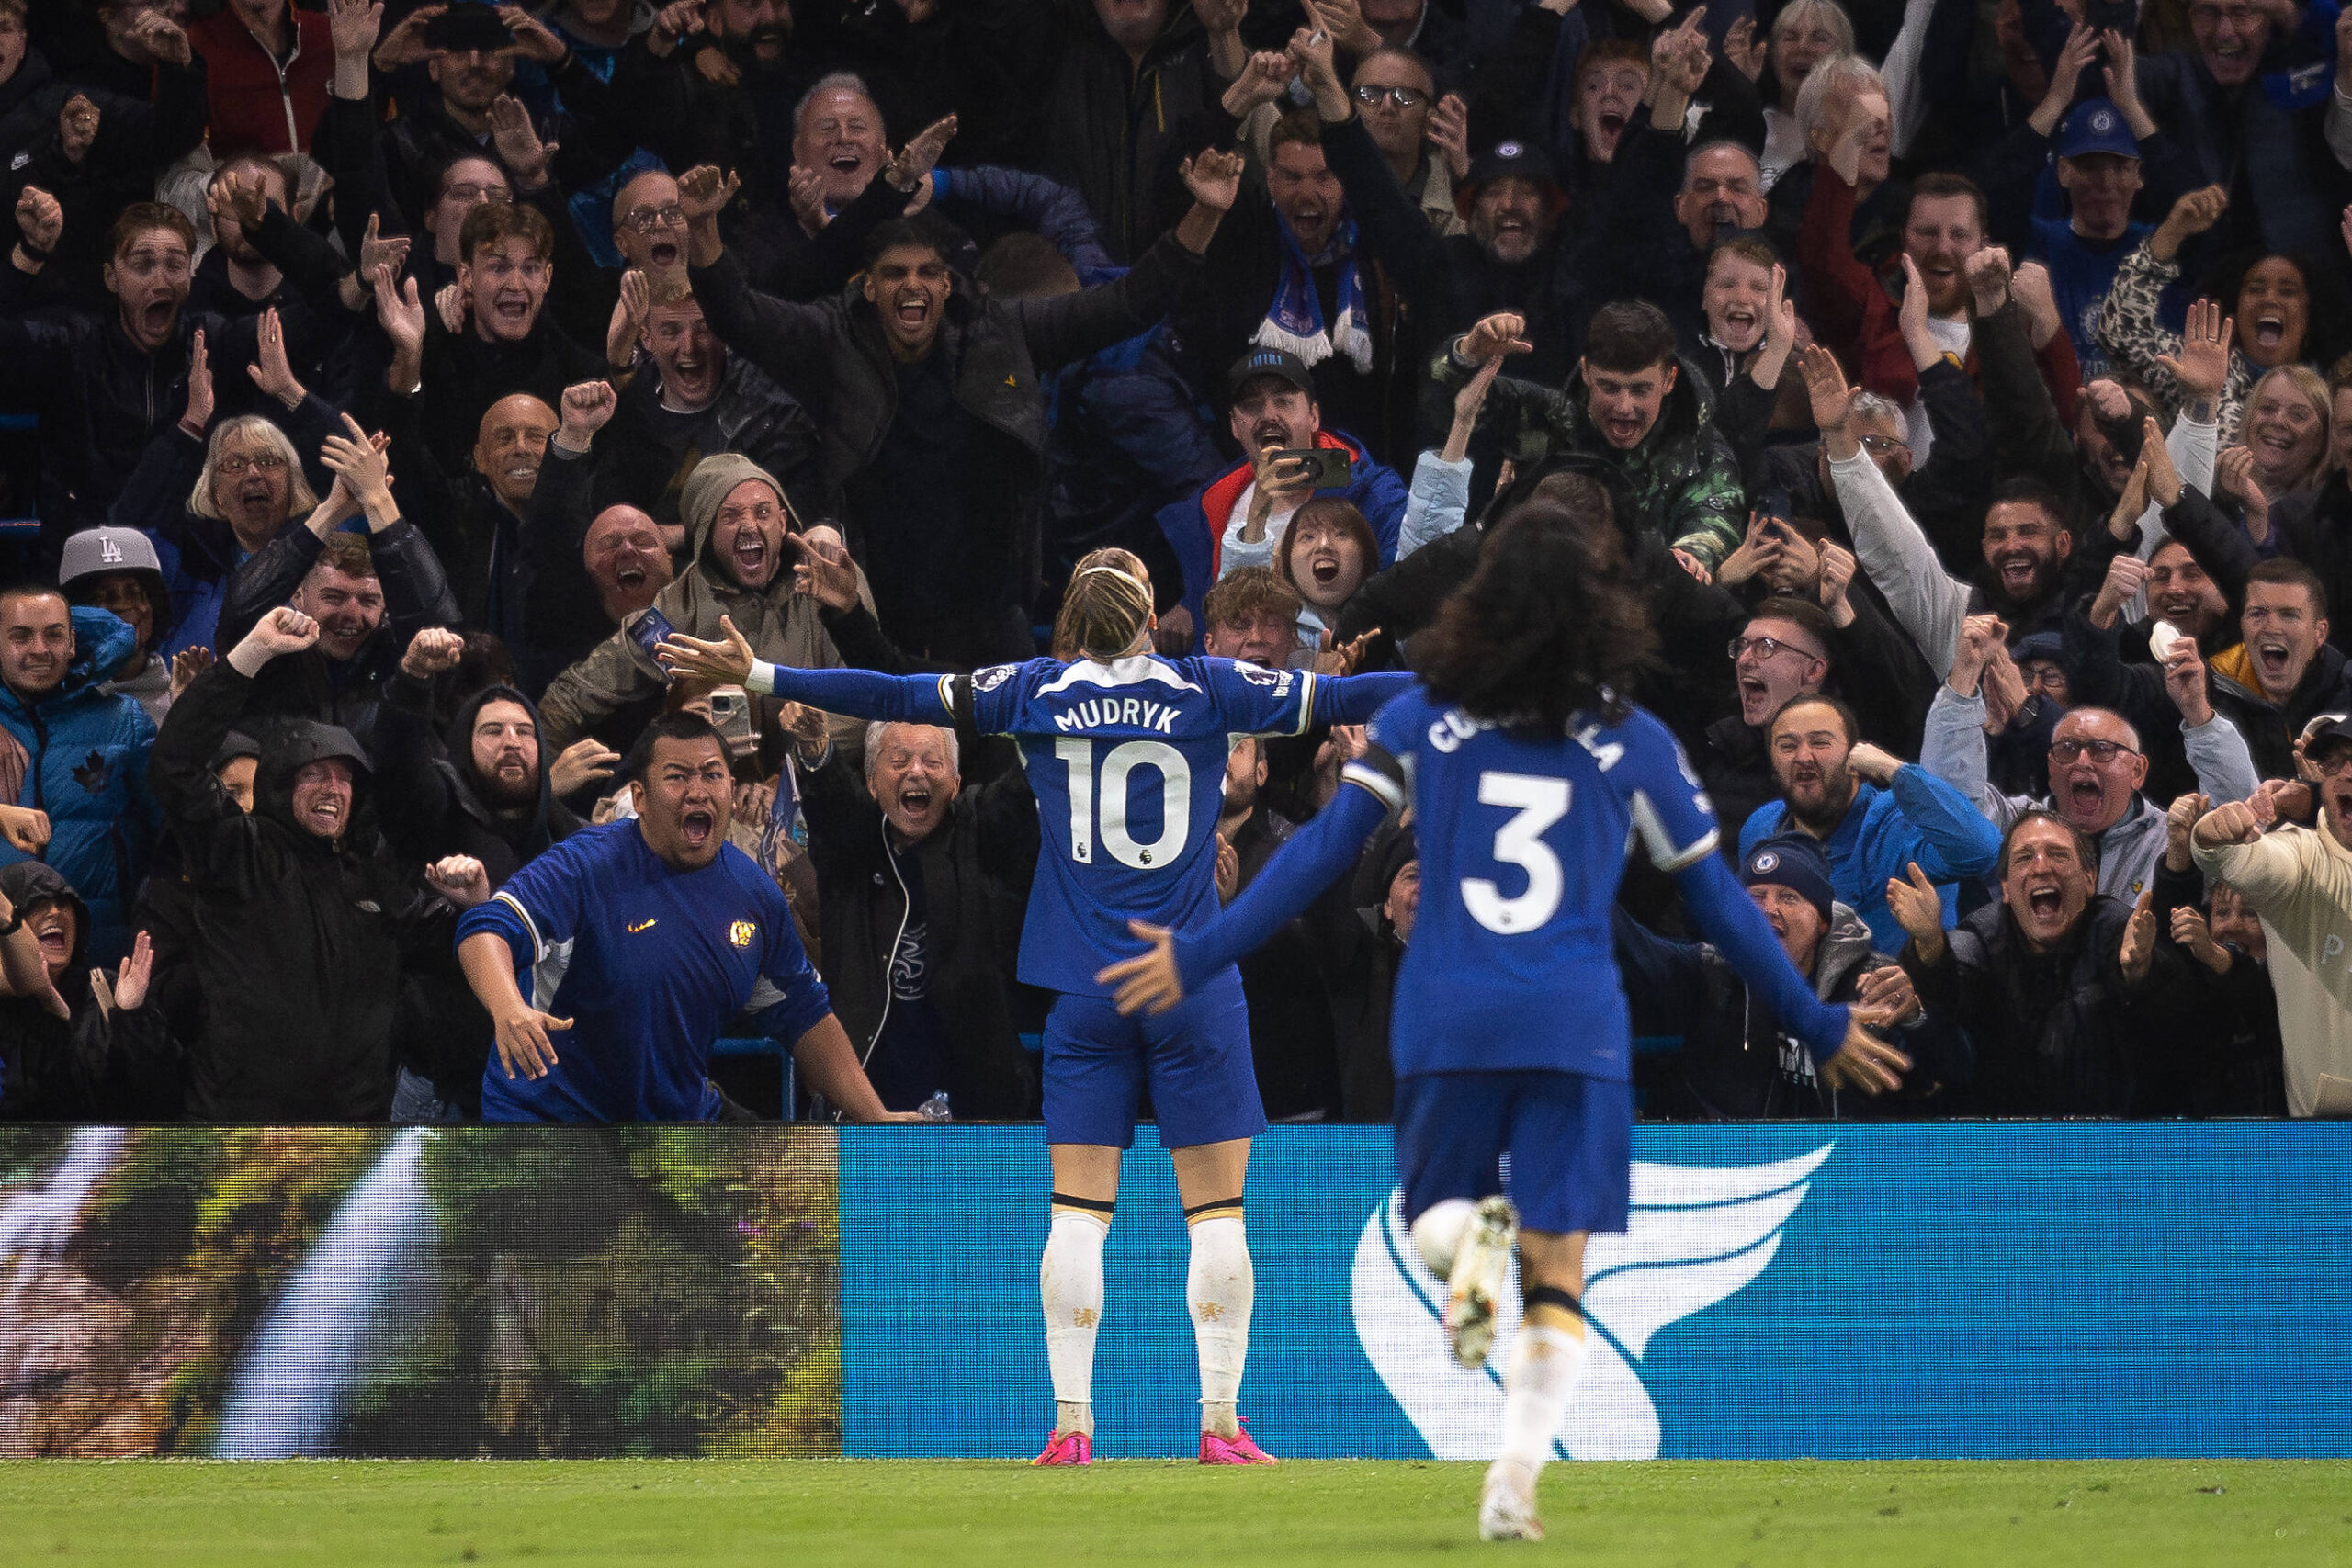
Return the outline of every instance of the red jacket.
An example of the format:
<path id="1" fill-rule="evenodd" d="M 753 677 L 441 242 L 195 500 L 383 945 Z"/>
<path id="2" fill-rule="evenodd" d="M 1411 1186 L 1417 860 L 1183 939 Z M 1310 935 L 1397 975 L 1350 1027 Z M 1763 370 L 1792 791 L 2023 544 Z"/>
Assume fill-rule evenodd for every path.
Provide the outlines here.
<path id="1" fill-rule="evenodd" d="M 1857 190 L 1825 164 L 1817 165 L 1799 236 L 1796 257 L 1813 310 L 1809 321 L 1817 341 L 1831 350 L 1859 384 L 1907 408 L 1917 396 L 1917 372 L 1901 334 L 1898 304 L 1875 274 L 1854 255 L 1849 236 L 1857 204 Z M 2063 423 L 2071 430 L 2081 371 L 2068 333 L 2061 329 L 2034 355 Z M 1973 345 L 1962 367 L 1974 383 L 1979 376 Z"/>
<path id="2" fill-rule="evenodd" d="M 294 39 L 290 58 L 281 62 L 255 38 L 230 5 L 214 15 L 187 24 L 192 47 L 207 61 L 209 151 L 220 161 L 248 152 L 270 155 L 309 150 L 324 110 L 334 62 L 329 20 L 319 12 L 288 8 Z"/>

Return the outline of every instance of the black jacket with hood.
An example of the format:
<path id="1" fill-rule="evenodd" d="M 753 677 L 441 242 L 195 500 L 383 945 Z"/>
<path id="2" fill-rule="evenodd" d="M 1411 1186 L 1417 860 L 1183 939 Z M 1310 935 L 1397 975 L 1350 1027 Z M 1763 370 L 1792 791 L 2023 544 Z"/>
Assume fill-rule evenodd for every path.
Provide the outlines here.
<path id="1" fill-rule="evenodd" d="M 309 720 L 288 720 L 265 740 L 250 816 L 218 784 L 209 764 L 257 684 L 224 660 L 189 686 L 172 710 L 153 751 L 153 785 L 178 838 L 195 895 L 196 964 L 209 1015 L 205 1033 L 192 1044 L 187 1113 L 199 1120 L 234 1122 L 381 1121 L 390 1110 L 393 1084 L 392 1043 L 404 963 L 448 945 L 455 932 L 451 908 L 386 860 L 374 824 L 368 759 L 346 730 Z M 354 767 L 353 809 L 341 839 L 328 841 L 297 825 L 292 811 L 292 780 L 305 763 L 333 758 Z"/>
<path id="2" fill-rule="evenodd" d="M 481 861 L 493 891 L 527 863 L 583 826 L 577 815 L 552 795 L 551 773 L 555 754 L 540 735 L 536 802 L 527 809 L 503 813 L 488 799 L 471 760 L 471 731 L 482 706 L 495 700 L 518 704 L 540 728 L 537 707 L 522 691 L 502 684 L 488 685 L 463 701 L 437 736 L 432 731 L 432 687 L 402 673 L 388 683 L 386 703 L 379 716 L 380 815 L 385 838 L 403 866 L 461 854 Z"/>
<path id="3" fill-rule="evenodd" d="M 64 877 L 45 863 L 28 861 L 0 868 L 0 891 L 17 912 L 42 901 L 64 901 L 77 917 L 75 944 L 56 987 L 73 1010 L 71 1021 L 56 1017 L 38 997 L 0 997 L 0 1121 L 149 1120 L 177 1116 L 181 1099 L 176 1055 L 159 1006 L 126 1010 L 103 1003 L 93 994 L 87 964 L 90 910 Z"/>

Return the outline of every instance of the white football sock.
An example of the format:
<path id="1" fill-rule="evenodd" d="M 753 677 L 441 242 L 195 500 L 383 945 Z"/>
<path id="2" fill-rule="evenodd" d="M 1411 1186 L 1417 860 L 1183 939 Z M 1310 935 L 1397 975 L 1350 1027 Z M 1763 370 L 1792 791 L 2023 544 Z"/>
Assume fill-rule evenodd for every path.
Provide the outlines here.
<path id="1" fill-rule="evenodd" d="M 1202 1394 L 1202 1430 L 1228 1438 L 1238 1435 L 1238 1397 L 1245 1366 L 1254 1292 L 1254 1270 L 1247 1245 L 1245 1222 L 1238 1211 L 1194 1219 L 1190 1224 L 1191 1254 L 1187 1282 L 1187 1303 L 1195 1335 Z"/>
<path id="2" fill-rule="evenodd" d="M 1058 1209 L 1054 1213 L 1041 1262 L 1040 1283 L 1050 1374 L 1057 1407 L 1056 1435 L 1075 1429 L 1091 1437 L 1091 1367 L 1104 1293 L 1102 1254 L 1109 1225 L 1108 1216 Z"/>
<path id="3" fill-rule="evenodd" d="M 1502 1443 L 1498 1458 L 1523 1466 L 1532 1477 L 1550 1457 L 1576 1383 L 1586 1344 L 1581 1325 L 1573 1328 L 1522 1325 L 1516 1339 L 1506 1373 Z"/>
<path id="4" fill-rule="evenodd" d="M 1467 1199 L 1441 1200 L 1419 1216 L 1411 1225 L 1411 1235 L 1418 1251 L 1433 1274 L 1442 1280 L 1450 1279 L 1462 1239 L 1476 1215 L 1476 1205 Z"/>

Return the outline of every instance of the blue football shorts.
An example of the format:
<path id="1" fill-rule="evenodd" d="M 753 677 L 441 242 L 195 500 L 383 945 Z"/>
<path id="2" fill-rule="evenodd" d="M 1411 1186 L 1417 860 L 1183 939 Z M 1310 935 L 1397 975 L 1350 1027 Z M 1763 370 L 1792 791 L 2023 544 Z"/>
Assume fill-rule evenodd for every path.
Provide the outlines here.
<path id="1" fill-rule="evenodd" d="M 1143 1091 L 1148 1086 L 1163 1146 L 1180 1148 L 1259 1135 L 1268 1125 L 1255 1078 L 1243 991 L 1238 971 L 1229 966 L 1166 1014 L 1121 1017 L 1110 998 L 1063 993 L 1055 1002 L 1046 1021 L 1043 1044 L 1043 1111 L 1048 1142 L 1131 1148 Z"/>
<path id="2" fill-rule="evenodd" d="M 1398 1080 L 1396 1092 L 1397 1153 L 1408 1222 L 1445 1199 L 1477 1200 L 1506 1191 L 1518 1209 L 1521 1228 L 1555 1234 L 1625 1231 L 1629 1203 L 1633 1100 L 1631 1084 L 1551 1069 L 1421 1074 Z"/>

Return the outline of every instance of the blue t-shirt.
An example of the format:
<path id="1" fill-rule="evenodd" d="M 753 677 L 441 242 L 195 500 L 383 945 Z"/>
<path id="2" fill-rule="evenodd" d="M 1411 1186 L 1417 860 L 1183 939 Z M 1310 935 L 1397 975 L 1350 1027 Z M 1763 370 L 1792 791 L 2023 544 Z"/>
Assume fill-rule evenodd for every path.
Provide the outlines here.
<path id="1" fill-rule="evenodd" d="M 1677 741 L 1660 721 L 1636 707 L 1619 724 L 1578 723 L 1572 734 L 1544 737 L 1495 728 L 1415 690 L 1386 704 L 1371 723 L 1372 752 L 1348 767 L 1346 777 L 1395 807 L 1413 805 L 1420 874 L 1419 912 L 1396 979 L 1391 1046 L 1398 1077 L 1436 1072 L 1550 1069 L 1621 1081 L 1630 1077 L 1630 1015 L 1613 954 L 1611 915 L 1629 847 L 1636 838 L 1661 870 L 1676 871 L 1713 852 L 1719 836 L 1714 809 Z"/>
<path id="2" fill-rule="evenodd" d="M 1228 751 L 1237 734 L 1303 734 L 1313 721 L 1316 675 L 1204 657 L 1176 659 L 1135 655 L 1108 663 L 1043 659 L 980 670 L 968 678 L 977 729 L 1016 739 L 1040 815 L 1043 848 L 1022 937 L 1018 972 L 1022 981 L 1063 993 L 1109 995 L 1093 978 L 1099 970 L 1144 950 L 1127 922 L 1143 919 L 1183 933 L 1205 924 L 1216 915 L 1215 838 Z"/>
<path id="3" fill-rule="evenodd" d="M 2154 224 L 2131 222 L 2122 237 L 2103 247 L 2075 233 L 2067 218 L 2033 220 L 2033 256 L 2042 261 L 2049 273 L 2053 300 L 2076 353 L 2084 381 L 2114 374 L 2097 331 L 2098 317 L 2121 264 L 2153 231 Z"/>
<path id="4" fill-rule="evenodd" d="M 549 1035 L 560 1061 L 542 1079 L 508 1078 L 494 1052 L 483 1074 L 483 1117 L 491 1122 L 674 1122 L 715 1119 L 719 1100 L 706 1078 L 710 1046 L 730 1018 L 749 1007 L 763 1009 L 763 1026 L 788 1045 L 830 1015 L 830 998 L 807 957 L 780 889 L 747 855 L 727 844 L 709 865 L 684 873 L 670 867 L 648 848 L 636 820 L 583 829 L 536 858 L 458 923 L 458 940 L 495 931 L 514 953 L 519 987 L 534 1008 L 574 1024 Z"/>

